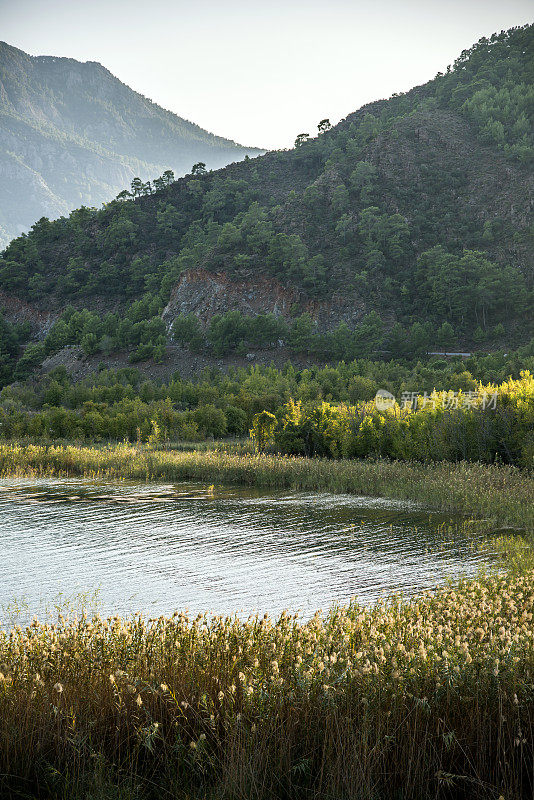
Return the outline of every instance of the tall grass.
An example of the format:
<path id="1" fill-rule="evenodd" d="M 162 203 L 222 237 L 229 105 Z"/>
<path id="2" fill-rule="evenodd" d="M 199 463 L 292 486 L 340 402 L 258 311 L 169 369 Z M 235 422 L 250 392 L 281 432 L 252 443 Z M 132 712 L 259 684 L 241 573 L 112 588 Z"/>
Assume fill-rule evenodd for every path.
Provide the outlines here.
<path id="1" fill-rule="evenodd" d="M 129 798 L 217 798 L 248 800 L 303 798 L 310 800 L 427 800 L 431 798 L 531 798 L 533 790 L 534 738 L 534 643 L 532 617 L 534 610 L 534 571 L 518 575 L 479 577 L 407 600 L 393 597 L 368 610 L 355 605 L 303 622 L 284 614 L 275 623 L 267 618 L 189 618 L 182 614 L 151 620 L 82 618 L 13 629 L 0 635 L 0 797 Z"/>
<path id="2" fill-rule="evenodd" d="M 369 609 L 353 605 L 304 622 L 284 614 L 278 620 L 198 617 L 191 619 L 181 612 L 170 618 L 122 620 L 80 616 L 0 630 L 0 797 L 82 800 L 141 800 L 164 797 L 193 800 L 423 800 L 430 798 L 527 799 L 534 794 L 534 572 L 531 559 L 514 550 L 506 574 L 481 576 L 410 598 L 392 597 Z M 330 460 L 243 455 L 222 452 L 163 452 L 125 445 L 101 448 L 0 445 L 0 475 L 49 475 L 177 481 L 190 479 L 265 487 L 336 491 L 414 499 L 439 509 L 493 519 L 499 525 L 534 530 L 534 480 L 515 468 L 463 463 L 426 465 L 403 462 Z"/>
<path id="3" fill-rule="evenodd" d="M 121 478 L 174 481 L 197 480 L 213 483 L 235 483 L 250 486 L 340 492 L 414 500 L 436 509 L 487 519 L 497 525 L 514 527 L 530 532 L 534 531 L 534 478 L 526 472 L 508 465 L 498 466 L 464 462 L 456 463 L 443 462 L 426 465 L 416 462 L 392 462 L 384 460 L 333 460 L 229 453 L 220 451 L 194 452 L 153 451 L 129 445 L 94 448 L 69 446 L 23 446 L 4 444 L 0 446 L 0 475 L 52 475 Z"/>

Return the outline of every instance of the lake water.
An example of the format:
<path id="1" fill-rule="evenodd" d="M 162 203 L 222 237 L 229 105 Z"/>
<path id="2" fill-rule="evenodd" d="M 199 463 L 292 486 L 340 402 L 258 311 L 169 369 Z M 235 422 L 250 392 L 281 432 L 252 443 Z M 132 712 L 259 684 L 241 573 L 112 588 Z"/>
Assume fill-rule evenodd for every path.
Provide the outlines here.
<path id="1" fill-rule="evenodd" d="M 84 480 L 17 480 L 0 480 L 0 617 L 7 623 L 14 598 L 22 606 L 25 619 L 75 595 L 98 591 L 98 609 L 103 613 L 131 614 L 139 611 L 152 616 L 187 609 L 193 613 L 207 611 L 223 614 L 301 610 L 303 616 L 355 598 L 368 605 L 385 593 L 400 590 L 410 592 L 435 585 L 448 577 L 473 573 L 482 561 L 476 539 L 459 533 L 449 518 L 405 502 L 341 495 L 256 490 L 188 484 L 175 485 L 97 482 Z"/>

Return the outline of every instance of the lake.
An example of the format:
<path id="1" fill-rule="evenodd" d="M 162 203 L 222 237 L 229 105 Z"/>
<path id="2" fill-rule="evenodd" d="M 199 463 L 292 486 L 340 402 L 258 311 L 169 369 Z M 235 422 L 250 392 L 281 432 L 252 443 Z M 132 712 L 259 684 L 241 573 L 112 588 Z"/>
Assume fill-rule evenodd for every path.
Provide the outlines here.
<path id="1" fill-rule="evenodd" d="M 161 615 L 180 610 L 246 615 L 256 611 L 275 615 L 284 610 L 301 611 L 303 616 L 355 598 L 368 605 L 384 594 L 396 591 L 414 592 L 460 574 L 472 574 L 482 562 L 476 536 L 466 536 L 449 516 L 427 511 L 413 503 L 366 497 L 185 484 L 176 485 L 55 479 L 4 479 L 0 481 L 0 607 L 5 624 L 9 620 L 14 598 L 22 609 L 22 620 L 82 593 L 97 593 L 98 611 L 105 613 Z"/>

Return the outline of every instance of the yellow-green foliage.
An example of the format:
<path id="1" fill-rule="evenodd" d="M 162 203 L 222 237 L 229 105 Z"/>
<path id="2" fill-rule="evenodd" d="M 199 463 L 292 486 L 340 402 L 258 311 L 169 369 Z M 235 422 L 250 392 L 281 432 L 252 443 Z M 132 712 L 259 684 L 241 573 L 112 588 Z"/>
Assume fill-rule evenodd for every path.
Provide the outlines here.
<path id="1" fill-rule="evenodd" d="M 82 618 L 15 628 L 0 634 L 0 782 L 2 798 L 17 788 L 27 794 L 36 784 L 47 797 L 45 777 L 55 775 L 55 789 L 62 796 L 95 796 L 84 792 L 107 776 L 109 782 L 125 781 L 178 798 L 182 791 L 205 797 L 206 788 L 228 798 L 343 797 L 359 799 L 436 797 L 450 782 L 461 797 L 531 797 L 533 773 L 534 572 L 469 580 L 406 600 L 394 597 L 369 609 L 354 605 L 302 622 L 286 614 L 276 621 L 264 618 L 189 618 L 181 613 L 159 620 Z"/>
<path id="2" fill-rule="evenodd" d="M 373 401 L 355 406 L 333 405 L 326 403 L 311 407 L 290 401 L 283 410 L 275 439 L 277 447 L 283 452 L 292 454 L 357 457 L 377 455 L 406 460 L 466 460 L 487 462 L 502 461 L 530 468 L 534 465 L 534 377 L 528 372 L 523 372 L 518 380 L 511 379 L 499 385 L 479 385 L 475 392 L 434 391 L 430 395 L 414 397 L 412 405 L 395 403 L 385 410 L 380 410 Z"/>
<path id="3" fill-rule="evenodd" d="M 250 436 L 254 444 L 254 448 L 256 452 L 261 453 L 265 452 L 266 448 L 274 441 L 274 432 L 277 423 L 276 416 L 265 410 L 253 416 L 252 427 L 250 431 Z"/>

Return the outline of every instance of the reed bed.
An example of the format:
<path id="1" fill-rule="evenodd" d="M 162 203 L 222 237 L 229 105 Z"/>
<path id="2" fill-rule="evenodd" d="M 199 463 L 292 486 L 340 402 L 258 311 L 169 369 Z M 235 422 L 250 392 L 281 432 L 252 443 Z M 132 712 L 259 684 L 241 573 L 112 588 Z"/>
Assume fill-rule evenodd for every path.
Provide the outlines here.
<path id="1" fill-rule="evenodd" d="M 0 797 L 131 798 L 219 798 L 257 800 L 296 798 L 335 800 L 427 800 L 431 798 L 532 798 L 533 789 L 534 739 L 534 570 L 520 574 L 480 576 L 410 598 L 392 597 L 369 609 L 353 605 L 304 622 L 285 614 L 275 621 L 260 616 L 247 619 L 178 615 L 160 619 L 80 617 L 0 632 Z"/>
<path id="2" fill-rule="evenodd" d="M 340 492 L 414 500 L 439 510 L 487 519 L 490 524 L 530 532 L 534 531 L 534 478 L 530 473 L 508 465 L 488 465 L 464 462 L 444 462 L 425 464 L 418 462 L 393 462 L 385 460 L 341 460 L 228 453 L 221 450 L 199 452 L 170 452 L 123 444 L 98 448 L 71 446 L 49 446 L 2 444 L 0 448 L 0 476 L 25 475 L 42 476 L 49 475 L 97 478 L 175 481 L 196 480 L 212 483 L 231 483 L 275 489 L 280 488 Z"/>
<path id="3" fill-rule="evenodd" d="M 504 574 L 487 573 L 408 598 L 393 596 L 368 609 L 354 604 L 302 621 L 285 613 L 278 619 L 174 615 L 153 619 L 77 615 L 0 629 L 0 797 L 83 800 L 147 800 L 167 797 L 182 800 L 423 800 L 433 799 L 522 800 L 534 795 L 534 573 L 531 550 L 519 539 L 500 539 L 500 547 L 509 567 Z M 503 527 L 534 530 L 533 477 L 513 467 L 461 463 L 439 464 L 287 458 L 222 452 L 165 452 L 127 445 L 100 448 L 23 446 L 0 444 L 0 475 L 83 477 L 94 478 L 235 483 L 261 487 L 335 491 L 413 499 L 443 510 L 476 516 Z"/>

